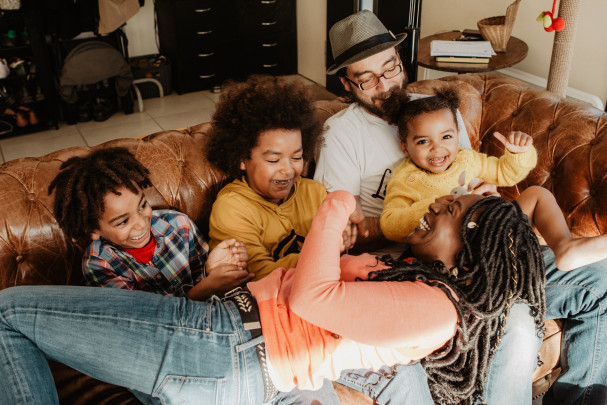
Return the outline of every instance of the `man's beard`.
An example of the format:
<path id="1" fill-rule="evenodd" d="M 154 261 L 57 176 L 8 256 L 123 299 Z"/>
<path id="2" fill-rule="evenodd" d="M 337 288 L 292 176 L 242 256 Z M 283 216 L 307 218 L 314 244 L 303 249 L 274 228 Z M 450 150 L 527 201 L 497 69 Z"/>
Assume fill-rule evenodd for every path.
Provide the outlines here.
<path id="1" fill-rule="evenodd" d="M 349 94 L 352 100 L 362 106 L 366 110 L 370 113 L 379 117 L 383 117 L 384 113 L 383 109 L 372 102 L 378 99 L 383 99 L 384 101 L 391 94 L 396 91 L 398 91 L 405 87 L 406 83 L 405 78 L 401 83 L 393 86 L 388 90 L 372 98 L 371 103 L 364 101 L 360 99 L 357 93 L 352 92 Z"/>

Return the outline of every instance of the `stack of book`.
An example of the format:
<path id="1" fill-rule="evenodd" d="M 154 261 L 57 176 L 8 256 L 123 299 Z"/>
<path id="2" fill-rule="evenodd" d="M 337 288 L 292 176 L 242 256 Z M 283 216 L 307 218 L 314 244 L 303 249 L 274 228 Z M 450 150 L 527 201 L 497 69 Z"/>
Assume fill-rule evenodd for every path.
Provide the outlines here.
<path id="1" fill-rule="evenodd" d="M 485 64 L 489 63 L 490 59 L 495 53 L 489 41 L 449 41 L 433 40 L 431 43 L 430 55 L 435 57 L 436 62 L 457 63 L 468 63 Z"/>

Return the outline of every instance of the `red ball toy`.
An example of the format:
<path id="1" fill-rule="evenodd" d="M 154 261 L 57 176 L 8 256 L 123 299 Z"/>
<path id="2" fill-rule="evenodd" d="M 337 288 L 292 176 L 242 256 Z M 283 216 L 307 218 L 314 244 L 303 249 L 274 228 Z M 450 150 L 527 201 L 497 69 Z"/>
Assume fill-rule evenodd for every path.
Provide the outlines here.
<path id="1" fill-rule="evenodd" d="M 537 20 L 543 24 L 544 29 L 548 32 L 557 31 L 561 31 L 565 26 L 565 21 L 562 17 L 553 18 L 555 10 L 556 4 L 556 0 L 553 0 L 553 5 L 552 12 L 548 11 L 544 11 L 538 16 Z"/>

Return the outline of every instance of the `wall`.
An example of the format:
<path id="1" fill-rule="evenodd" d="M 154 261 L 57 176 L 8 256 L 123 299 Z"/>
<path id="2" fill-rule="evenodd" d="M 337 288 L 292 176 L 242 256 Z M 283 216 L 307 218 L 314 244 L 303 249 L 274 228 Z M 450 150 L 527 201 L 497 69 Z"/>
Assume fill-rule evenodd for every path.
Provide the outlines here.
<path id="1" fill-rule="evenodd" d="M 607 25 L 604 20 L 607 13 L 607 0 L 580 0 L 581 4 L 574 51 L 574 56 L 568 86 L 596 95 L 605 103 L 607 96 L 607 47 L 602 41 L 607 39 Z M 511 0 L 422 0 L 421 37 L 447 30 L 476 29 L 476 22 L 482 18 L 503 15 Z M 513 35 L 525 41 L 529 47 L 529 53 L 526 59 L 514 66 L 519 70 L 544 78 L 548 77 L 554 33 L 545 32 L 540 23 L 535 20 L 541 11 L 552 10 L 552 0 L 524 0 L 520 3 Z M 300 12 L 299 3 L 315 3 L 300 10 L 306 15 L 298 15 L 298 39 L 318 30 L 324 31 L 326 18 L 325 9 L 327 0 L 298 0 L 298 13 Z M 305 59 L 307 65 L 299 67 L 301 74 L 321 84 L 325 84 L 325 78 L 317 73 L 324 64 L 325 36 L 319 37 L 315 46 L 307 45 L 305 52 L 300 52 L 299 60 Z"/>
<path id="2" fill-rule="evenodd" d="M 144 5 L 132 18 L 128 20 L 124 30 L 127 36 L 129 42 L 128 47 L 130 57 L 158 53 L 158 49 L 154 23 L 154 7 L 153 0 L 147 0 Z"/>
<path id="3" fill-rule="evenodd" d="M 325 75 L 326 29 L 326 0 L 297 0 L 297 19 L 298 62 L 298 72 L 302 75 L 311 80 L 324 86 L 326 80 Z"/>
<path id="4" fill-rule="evenodd" d="M 569 87 L 597 95 L 605 105 L 607 97 L 607 48 L 601 40 L 607 38 L 607 25 L 604 20 L 607 13 L 607 2 L 603 0 L 580 0 L 580 8 L 573 59 L 569 81 Z M 424 0 L 422 7 L 421 32 L 422 37 L 446 30 L 471 28 L 477 29 L 476 22 L 482 18 L 506 14 L 505 11 L 511 0 Z M 547 33 L 536 19 L 540 12 L 551 10 L 553 1 L 522 0 L 520 4 L 512 35 L 525 41 L 529 47 L 528 57 L 514 67 L 517 69 L 544 78 L 548 77 L 554 33 Z"/>

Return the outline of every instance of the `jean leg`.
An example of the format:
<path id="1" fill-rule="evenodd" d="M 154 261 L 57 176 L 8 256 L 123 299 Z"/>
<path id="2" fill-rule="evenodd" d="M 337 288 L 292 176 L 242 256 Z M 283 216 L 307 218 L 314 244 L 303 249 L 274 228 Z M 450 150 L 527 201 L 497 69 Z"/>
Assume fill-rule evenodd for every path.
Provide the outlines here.
<path id="1" fill-rule="evenodd" d="M 57 402 L 53 381 L 45 357 L 67 364 L 95 378 L 163 399 L 164 403 L 207 404 L 221 403 L 258 404 L 263 401 L 263 384 L 254 345 L 258 339 L 251 341 L 249 332 L 243 329 L 236 307 L 230 302 L 223 302 L 216 298 L 202 302 L 141 292 L 106 288 L 40 286 L 36 287 L 15 287 L 0 291 L 0 373 L 3 377 L 0 383 L 0 403 L 52 404 Z"/>
<path id="2" fill-rule="evenodd" d="M 280 392 L 271 402 L 272 405 L 313 405 L 317 404 L 328 405 L 339 405 L 340 403 L 337 395 L 330 380 L 324 379 L 322 388 L 315 390 L 301 390 L 296 388 L 289 392 Z"/>
<path id="3" fill-rule="evenodd" d="M 393 367 L 384 366 L 377 371 L 366 369 L 344 370 L 337 382 L 364 393 L 374 400 L 377 405 L 397 405 L 401 404 L 434 405 L 427 382 L 427 376 L 423 368 L 420 363 L 407 365 L 397 365 Z"/>
<path id="4" fill-rule="evenodd" d="M 542 341 L 536 333 L 534 319 L 530 314 L 528 305 L 519 303 L 512 306 L 506 323 L 506 327 L 499 346 L 493 358 L 485 384 L 485 399 L 488 405 L 532 404 L 532 376 L 537 364 L 537 354 Z"/>
<path id="5" fill-rule="evenodd" d="M 555 265 L 553 251 L 544 247 L 544 261 L 546 265 L 546 294 L 548 319 L 564 319 L 563 340 L 561 362 L 564 367 L 564 374 L 560 376 L 545 399 L 544 404 L 575 404 L 590 405 L 607 403 L 607 339 L 605 335 L 607 331 L 607 260 L 602 261 L 567 272 L 558 270 Z M 558 401 L 552 402 L 551 398 L 558 398 Z"/>

